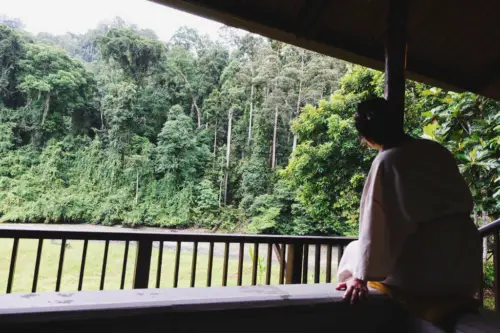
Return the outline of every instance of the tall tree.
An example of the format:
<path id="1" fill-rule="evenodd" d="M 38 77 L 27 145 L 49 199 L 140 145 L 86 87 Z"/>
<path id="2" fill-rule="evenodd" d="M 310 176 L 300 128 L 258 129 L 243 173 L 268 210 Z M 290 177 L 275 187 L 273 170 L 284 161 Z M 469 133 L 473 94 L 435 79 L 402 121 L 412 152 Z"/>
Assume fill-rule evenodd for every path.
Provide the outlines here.
<path id="1" fill-rule="evenodd" d="M 17 86 L 19 82 L 21 74 L 21 62 L 26 53 L 26 38 L 20 33 L 4 24 L 0 24 L 0 96 L 4 105 L 8 107 L 17 107 L 23 104 L 24 102 L 18 91 Z"/>
<path id="2" fill-rule="evenodd" d="M 27 102 L 26 110 L 33 115 L 34 125 L 36 129 L 34 133 L 39 139 L 44 131 L 64 131 L 64 121 L 63 117 L 69 115 L 76 110 L 84 107 L 92 93 L 93 79 L 80 62 L 70 58 L 62 51 L 51 46 L 30 44 L 27 47 L 26 57 L 21 63 L 22 76 L 18 88 L 25 94 Z M 51 125 L 46 124 L 50 115 Z"/>
<path id="3" fill-rule="evenodd" d="M 120 28 L 122 29 L 112 29 L 104 36 L 99 40 L 101 56 L 108 61 L 112 60 L 117 63 L 119 67 L 123 70 L 125 74 L 135 80 L 138 84 L 142 84 L 147 77 L 151 75 L 154 65 L 164 56 L 165 52 L 164 46 L 161 42 L 142 36 L 133 30 Z"/>

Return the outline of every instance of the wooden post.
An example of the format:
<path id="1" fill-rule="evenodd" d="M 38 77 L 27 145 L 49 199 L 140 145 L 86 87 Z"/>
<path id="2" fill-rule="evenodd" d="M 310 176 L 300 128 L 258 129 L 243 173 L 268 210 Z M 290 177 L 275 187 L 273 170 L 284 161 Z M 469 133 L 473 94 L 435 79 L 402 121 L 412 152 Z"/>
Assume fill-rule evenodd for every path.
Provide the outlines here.
<path id="1" fill-rule="evenodd" d="M 152 245 L 153 245 L 151 240 L 141 240 L 137 242 L 137 252 L 135 270 L 133 286 L 134 289 L 144 289 L 148 288 L 149 280 L 150 268 L 152 252 Z"/>
<path id="2" fill-rule="evenodd" d="M 302 277 L 302 271 L 303 249 L 303 244 L 289 244 L 288 247 L 287 259 L 286 268 L 286 284 L 300 284 Z"/>
<path id="3" fill-rule="evenodd" d="M 393 124 L 402 128 L 404 121 L 404 105 L 405 83 L 406 51 L 406 29 L 408 5 L 408 0 L 390 0 L 388 20 L 388 25 L 385 48 L 385 97 L 389 103 L 389 106 L 392 112 L 396 112 L 400 114 L 397 124 Z"/>
<path id="4" fill-rule="evenodd" d="M 495 311 L 500 313 L 500 233 L 497 229 L 494 234 L 493 254 L 494 274 L 494 284 L 493 288 L 495 299 Z"/>

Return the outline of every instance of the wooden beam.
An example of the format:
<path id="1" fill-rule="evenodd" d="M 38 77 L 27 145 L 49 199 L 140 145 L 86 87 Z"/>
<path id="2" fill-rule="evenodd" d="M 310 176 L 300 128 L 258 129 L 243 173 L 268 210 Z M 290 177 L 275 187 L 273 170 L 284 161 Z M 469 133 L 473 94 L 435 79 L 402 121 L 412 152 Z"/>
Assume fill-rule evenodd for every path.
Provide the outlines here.
<path id="1" fill-rule="evenodd" d="M 408 0 L 390 0 L 388 18 L 388 25 L 385 48 L 385 98 L 388 100 L 391 111 L 400 114 L 398 123 L 394 125 L 402 128 L 404 121 L 404 105 L 405 83 L 406 59 L 406 36 L 408 9 Z"/>

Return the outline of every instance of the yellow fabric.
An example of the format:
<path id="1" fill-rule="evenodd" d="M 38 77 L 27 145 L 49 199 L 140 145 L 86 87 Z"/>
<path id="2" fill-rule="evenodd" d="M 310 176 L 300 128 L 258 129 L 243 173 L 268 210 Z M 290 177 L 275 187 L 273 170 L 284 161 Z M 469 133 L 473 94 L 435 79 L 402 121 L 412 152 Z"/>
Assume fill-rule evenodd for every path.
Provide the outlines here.
<path id="1" fill-rule="evenodd" d="M 411 295 L 396 287 L 387 285 L 379 282 L 368 282 L 368 286 L 381 292 L 389 296 L 390 298 L 409 312 L 418 317 L 434 324 L 439 327 L 443 326 L 444 322 L 455 316 L 457 313 L 461 313 L 465 311 L 474 311 L 480 306 L 476 300 L 470 297 L 457 296 L 451 297 L 424 297 L 415 295 Z"/>

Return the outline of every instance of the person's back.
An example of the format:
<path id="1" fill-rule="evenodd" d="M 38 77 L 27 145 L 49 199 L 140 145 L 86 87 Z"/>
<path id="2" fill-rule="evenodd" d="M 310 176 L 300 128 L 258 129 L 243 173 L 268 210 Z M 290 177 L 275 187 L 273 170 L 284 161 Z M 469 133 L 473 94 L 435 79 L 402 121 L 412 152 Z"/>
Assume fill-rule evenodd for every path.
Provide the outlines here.
<path id="1" fill-rule="evenodd" d="M 481 259 L 481 241 L 477 230 L 470 218 L 473 206 L 471 194 L 458 169 L 455 160 L 449 151 L 435 142 L 419 139 L 409 139 L 397 147 L 380 152 L 375 163 L 380 163 L 384 173 L 383 194 L 386 203 L 394 203 L 386 208 L 387 218 L 398 226 L 393 229 L 406 228 L 412 230 L 402 244 L 394 246 L 401 246 L 400 253 L 390 275 L 383 281 L 389 285 L 394 285 L 410 292 L 426 295 L 473 294 L 476 290 L 480 281 Z"/>

